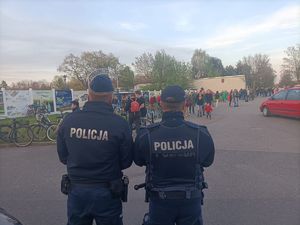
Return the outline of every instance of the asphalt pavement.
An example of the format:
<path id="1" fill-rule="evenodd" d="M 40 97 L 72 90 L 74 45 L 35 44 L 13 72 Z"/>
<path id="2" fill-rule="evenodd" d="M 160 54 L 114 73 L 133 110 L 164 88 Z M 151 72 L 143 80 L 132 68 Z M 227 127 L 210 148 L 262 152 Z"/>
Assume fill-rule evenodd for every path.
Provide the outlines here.
<path id="1" fill-rule="evenodd" d="M 206 125 L 214 138 L 216 149 L 216 155 L 214 165 L 205 171 L 206 180 L 209 185 L 209 189 L 205 191 L 205 200 L 203 209 L 204 221 L 206 225 L 300 225 L 300 120 L 278 117 L 263 117 L 258 108 L 261 98 L 248 103 L 242 102 L 239 108 L 230 108 L 222 102 L 214 111 L 211 120 L 190 115 L 189 119 L 197 123 Z M 58 162 L 55 145 L 47 146 L 33 146 L 25 148 L 5 147 L 0 147 L 0 206 L 22 221 L 24 225 L 61 225 L 66 224 L 66 197 L 60 193 L 60 177 L 66 170 L 64 166 Z M 129 202 L 124 204 L 124 225 L 140 225 L 143 216 L 147 209 L 147 205 L 144 201 L 144 190 L 134 191 L 132 187 L 136 184 L 142 183 L 144 179 L 144 169 L 134 165 L 124 172 L 130 177 Z"/>

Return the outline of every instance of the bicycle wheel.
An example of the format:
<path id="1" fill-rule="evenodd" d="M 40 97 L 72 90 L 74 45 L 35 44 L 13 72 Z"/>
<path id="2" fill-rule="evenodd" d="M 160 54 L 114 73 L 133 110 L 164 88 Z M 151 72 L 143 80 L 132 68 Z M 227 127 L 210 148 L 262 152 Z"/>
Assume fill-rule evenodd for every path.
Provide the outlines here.
<path id="1" fill-rule="evenodd" d="M 25 147 L 31 144 L 33 140 L 33 134 L 31 128 L 27 126 L 20 126 L 15 129 L 12 137 L 13 139 L 14 144 L 19 147 Z"/>
<path id="2" fill-rule="evenodd" d="M 51 141 L 56 142 L 56 141 L 58 126 L 57 124 L 52 124 L 54 125 L 49 126 L 47 130 L 47 138 Z"/>
<path id="3" fill-rule="evenodd" d="M 11 131 L 12 128 L 10 126 L 6 125 L 2 126 L 0 128 L 0 140 L 4 142 L 10 142 L 10 138 L 9 138 Z"/>
<path id="4" fill-rule="evenodd" d="M 47 135 L 47 129 L 43 126 L 39 124 L 35 124 L 30 127 L 33 133 L 33 137 L 34 141 L 42 141 L 46 139 Z"/>

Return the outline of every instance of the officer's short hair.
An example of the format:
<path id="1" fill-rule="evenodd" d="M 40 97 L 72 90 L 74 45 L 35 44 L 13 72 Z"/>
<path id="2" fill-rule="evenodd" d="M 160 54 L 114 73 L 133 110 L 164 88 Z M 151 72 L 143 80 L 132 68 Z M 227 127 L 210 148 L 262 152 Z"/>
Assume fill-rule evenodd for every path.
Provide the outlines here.
<path id="1" fill-rule="evenodd" d="M 181 102 L 171 103 L 162 101 L 162 103 L 165 109 L 169 110 L 170 111 L 181 111 L 183 109 L 184 103 L 185 102 Z"/>
<path id="2" fill-rule="evenodd" d="M 89 94 L 93 96 L 93 100 L 96 101 L 102 101 L 106 102 L 109 101 L 113 93 L 111 92 L 107 92 L 97 93 L 90 89 L 88 89 L 89 93 Z"/>

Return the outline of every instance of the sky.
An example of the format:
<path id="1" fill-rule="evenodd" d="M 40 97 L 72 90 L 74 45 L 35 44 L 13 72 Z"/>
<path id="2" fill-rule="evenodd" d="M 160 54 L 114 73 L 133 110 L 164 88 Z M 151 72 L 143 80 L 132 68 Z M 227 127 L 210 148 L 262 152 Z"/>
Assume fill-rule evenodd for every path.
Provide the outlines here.
<path id="1" fill-rule="evenodd" d="M 235 65 L 242 57 L 259 53 L 266 54 L 270 57 L 273 67 L 279 74 L 285 49 L 300 43 L 300 2 L 287 0 L 246 0 L 174 1 L 169 0 L 127 1 L 102 1 L 92 0 L 88 1 L 70 0 L 0 0 L 0 80 L 4 80 L 9 83 L 24 80 L 46 80 L 51 81 L 55 75 L 59 75 L 57 68 L 62 63 L 65 56 L 71 53 L 78 55 L 84 51 L 101 50 L 105 53 L 112 53 L 119 58 L 121 63 L 131 65 L 135 58 L 145 52 L 154 53 L 158 50 L 165 49 L 167 53 L 182 61 L 190 61 L 194 50 L 200 48 L 204 50 L 210 55 L 221 59 L 224 66 Z"/>

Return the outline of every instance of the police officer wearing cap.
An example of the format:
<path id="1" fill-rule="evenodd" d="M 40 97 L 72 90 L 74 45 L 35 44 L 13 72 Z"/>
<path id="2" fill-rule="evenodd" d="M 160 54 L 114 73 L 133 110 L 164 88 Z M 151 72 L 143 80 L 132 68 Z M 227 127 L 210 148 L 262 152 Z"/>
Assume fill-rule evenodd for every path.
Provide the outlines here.
<path id="1" fill-rule="evenodd" d="M 161 98 L 161 105 L 163 112 L 162 121 L 141 129 L 137 136 L 134 149 L 134 162 L 139 166 L 146 166 L 146 189 L 149 199 L 149 220 L 143 224 L 160 225 L 203 225 L 202 219 L 201 206 L 203 198 L 203 194 L 202 190 L 208 186 L 204 183 L 203 168 L 212 165 L 214 158 L 214 143 L 206 127 L 195 124 L 184 120 L 183 112 L 184 108 L 185 92 L 180 86 L 168 86 L 162 91 Z"/>
<path id="2" fill-rule="evenodd" d="M 123 170 L 131 166 L 133 159 L 133 143 L 130 129 L 127 122 L 120 116 L 113 114 L 112 104 L 113 86 L 106 70 L 99 70 L 94 72 L 90 76 L 88 94 L 88 102 L 85 103 L 82 110 L 75 111 L 67 116 L 64 120 L 59 130 L 57 140 L 57 149 L 59 158 L 62 163 L 67 165 L 68 178 L 70 181 L 70 187 L 68 191 L 67 213 L 68 217 L 68 225 L 92 225 L 95 219 L 96 225 L 122 225 L 122 205 L 119 193 L 120 188 L 119 186 Z"/>

